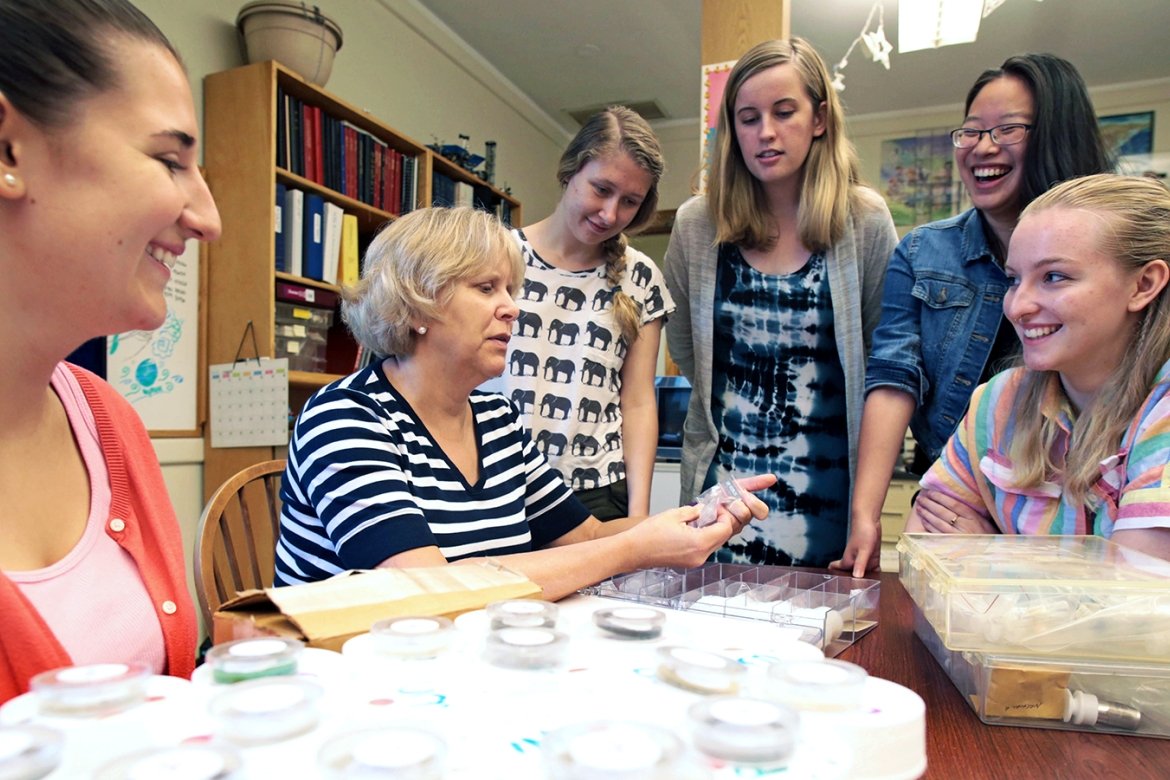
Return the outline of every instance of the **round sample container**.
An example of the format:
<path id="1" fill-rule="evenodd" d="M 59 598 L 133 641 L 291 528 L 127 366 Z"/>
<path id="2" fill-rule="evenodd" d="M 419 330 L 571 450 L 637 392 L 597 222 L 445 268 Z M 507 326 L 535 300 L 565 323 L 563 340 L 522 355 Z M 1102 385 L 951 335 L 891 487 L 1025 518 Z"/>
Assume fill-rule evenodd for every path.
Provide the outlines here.
<path id="1" fill-rule="evenodd" d="M 593 614 L 593 622 L 600 628 L 615 636 L 632 639 L 652 639 L 661 636 L 665 620 L 665 614 L 658 610 L 646 607 L 618 607 L 597 610 Z"/>
<path id="2" fill-rule="evenodd" d="M 81 666 L 64 667 L 41 673 L 30 679 L 30 689 L 36 696 L 40 710 L 43 714 L 62 716 L 101 716 L 123 710 L 145 701 L 147 684 L 152 672 L 144 663 L 108 663 Z"/>
<path id="3" fill-rule="evenodd" d="M 338 780 L 440 780 L 444 776 L 447 750 L 445 741 L 437 734 L 424 729 L 407 726 L 393 726 L 358 731 L 344 734 L 334 738 L 324 744 L 318 755 L 318 764 L 323 777 Z"/>
<path id="4" fill-rule="evenodd" d="M 529 599 L 516 599 L 493 602 L 487 605 L 486 612 L 489 618 L 491 631 L 503 628 L 555 628 L 557 622 L 558 612 L 557 606 L 551 602 Z"/>
<path id="5" fill-rule="evenodd" d="M 209 710 L 219 725 L 219 732 L 228 739 L 242 745 L 264 744 L 281 741 L 310 731 L 317 725 L 319 718 L 318 702 L 324 690 L 314 683 L 295 677 L 271 677 L 236 684 L 222 691 L 211 700 Z"/>
<path id="6" fill-rule="evenodd" d="M 765 764 L 771 767 L 783 766 L 788 762 L 794 749 L 799 720 L 798 714 L 786 706 L 762 699 L 736 696 L 717 696 L 707 698 L 691 706 L 687 711 L 695 746 L 703 753 L 719 759 L 741 764 Z"/>
<path id="7" fill-rule="evenodd" d="M 19 725 L 15 726 L 0 727 L 0 778 L 7 780 L 31 780 L 44 777 L 54 770 L 60 763 L 64 739 L 63 735 L 54 729 L 33 725 Z"/>
<path id="8" fill-rule="evenodd" d="M 567 650 L 568 638 L 565 634 L 546 628 L 502 628 L 488 634 L 485 643 L 485 659 L 492 664 L 503 667 L 521 669 L 541 669 L 555 667 L 563 661 Z"/>
<path id="9" fill-rule="evenodd" d="M 443 617 L 415 617 L 411 616 L 386 619 L 374 623 L 370 631 L 374 649 L 383 654 L 403 658 L 433 658 L 450 646 L 454 637 L 454 624 L 450 619 Z"/>
<path id="10" fill-rule="evenodd" d="M 772 698 L 799 711 L 843 712 L 856 709 L 860 706 L 868 675 L 864 669 L 852 663 L 833 659 L 802 661 L 783 661 L 771 665 L 768 670 L 768 687 Z"/>
<path id="11" fill-rule="evenodd" d="M 664 646 L 657 650 L 658 662 L 657 675 L 662 680 L 683 689 L 706 694 L 729 694 L 738 690 L 745 667 L 735 661 L 716 653 L 679 646 Z"/>
<path id="12" fill-rule="evenodd" d="M 611 778 L 626 780 L 671 780 L 685 775 L 681 762 L 683 751 L 682 741 L 671 731 L 659 726 L 634 722 L 602 721 L 562 727 L 546 736 L 542 749 L 547 777 L 551 780 L 599 780 Z"/>
<path id="13" fill-rule="evenodd" d="M 95 780 L 154 780 L 158 778 L 167 778 L 171 780 L 230 780 L 241 777 L 242 760 L 238 752 L 228 747 L 213 745 L 181 745 L 177 746 L 154 749 L 123 756 L 105 765 L 96 772 Z"/>
<path id="14" fill-rule="evenodd" d="M 207 662 L 212 670 L 212 679 L 217 683 L 234 683 L 267 677 L 292 675 L 297 673 L 299 661 L 305 646 L 298 640 L 283 638 L 258 638 L 237 640 L 212 647 L 207 653 Z"/>

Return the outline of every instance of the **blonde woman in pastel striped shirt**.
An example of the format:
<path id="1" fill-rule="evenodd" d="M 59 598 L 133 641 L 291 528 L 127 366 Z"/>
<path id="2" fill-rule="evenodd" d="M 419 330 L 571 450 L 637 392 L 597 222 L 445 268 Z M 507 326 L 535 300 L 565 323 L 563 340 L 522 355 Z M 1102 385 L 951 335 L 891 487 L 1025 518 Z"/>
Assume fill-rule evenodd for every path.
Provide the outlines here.
<path id="1" fill-rule="evenodd" d="M 1065 534 L 1093 534 L 1170 559 L 1170 303 L 1165 292 L 1170 275 L 1170 190 L 1153 179 L 1103 174 L 1075 179 L 1054 188 L 1027 206 L 1013 235 L 1005 268 L 1011 283 L 1003 308 L 1022 341 L 1024 366 L 999 374 L 975 391 L 968 412 L 938 460 L 922 480 L 923 490 L 907 523 L 907 532 Z"/>

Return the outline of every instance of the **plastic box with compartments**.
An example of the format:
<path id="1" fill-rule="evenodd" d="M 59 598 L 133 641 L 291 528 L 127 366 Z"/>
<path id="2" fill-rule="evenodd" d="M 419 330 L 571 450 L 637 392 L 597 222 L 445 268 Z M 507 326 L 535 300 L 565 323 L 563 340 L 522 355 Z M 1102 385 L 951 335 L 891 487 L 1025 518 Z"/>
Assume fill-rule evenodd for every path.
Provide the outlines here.
<path id="1" fill-rule="evenodd" d="M 828 658 L 836 656 L 877 625 L 880 584 L 877 580 L 860 579 L 780 566 L 713 563 L 691 569 L 659 568 L 641 570 L 611 578 L 581 591 L 588 594 L 665 608 L 712 614 L 723 617 L 767 621 L 798 632 L 801 639 L 820 646 Z"/>

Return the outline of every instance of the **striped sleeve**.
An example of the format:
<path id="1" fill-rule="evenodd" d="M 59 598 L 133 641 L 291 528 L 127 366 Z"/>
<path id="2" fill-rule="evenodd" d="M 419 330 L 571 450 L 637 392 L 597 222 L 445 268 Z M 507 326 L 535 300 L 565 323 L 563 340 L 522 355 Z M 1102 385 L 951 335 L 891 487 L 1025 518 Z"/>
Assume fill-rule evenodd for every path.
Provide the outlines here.
<path id="1" fill-rule="evenodd" d="M 1127 484 L 1123 487 L 1120 498 L 1117 518 L 1113 525 L 1113 531 L 1170 527 L 1170 391 L 1170 383 L 1163 382 L 1157 386 L 1146 402 L 1141 412 L 1126 463 Z"/>
<path id="2" fill-rule="evenodd" d="M 924 489 L 938 491 L 962 502 L 986 518 L 990 518 L 1002 528 L 1002 525 L 991 510 L 992 502 L 980 465 L 987 447 L 989 435 L 995 426 L 996 397 L 1000 394 L 993 392 L 989 383 L 978 386 L 972 396 L 968 410 L 942 450 L 939 457 L 922 478 L 920 484 Z"/>

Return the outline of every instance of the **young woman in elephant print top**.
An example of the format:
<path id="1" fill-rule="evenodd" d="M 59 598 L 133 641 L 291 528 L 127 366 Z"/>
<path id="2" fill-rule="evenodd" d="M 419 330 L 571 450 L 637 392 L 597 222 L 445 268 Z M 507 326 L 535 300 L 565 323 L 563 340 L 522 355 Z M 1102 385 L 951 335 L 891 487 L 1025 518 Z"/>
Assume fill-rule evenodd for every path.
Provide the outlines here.
<path id="1" fill-rule="evenodd" d="M 641 227 L 654 215 L 663 161 L 657 140 L 644 120 L 628 108 L 614 106 L 594 116 L 582 127 L 561 158 L 557 176 L 564 190 L 555 212 L 545 219 L 514 233 L 522 247 L 527 276 L 517 302 L 521 311 L 514 325 L 504 377 L 507 391 L 536 444 L 586 506 L 600 519 L 648 515 L 650 486 L 657 443 L 657 416 L 654 380 L 663 317 L 675 309 L 659 270 L 651 259 L 628 246 L 623 232 Z"/>

